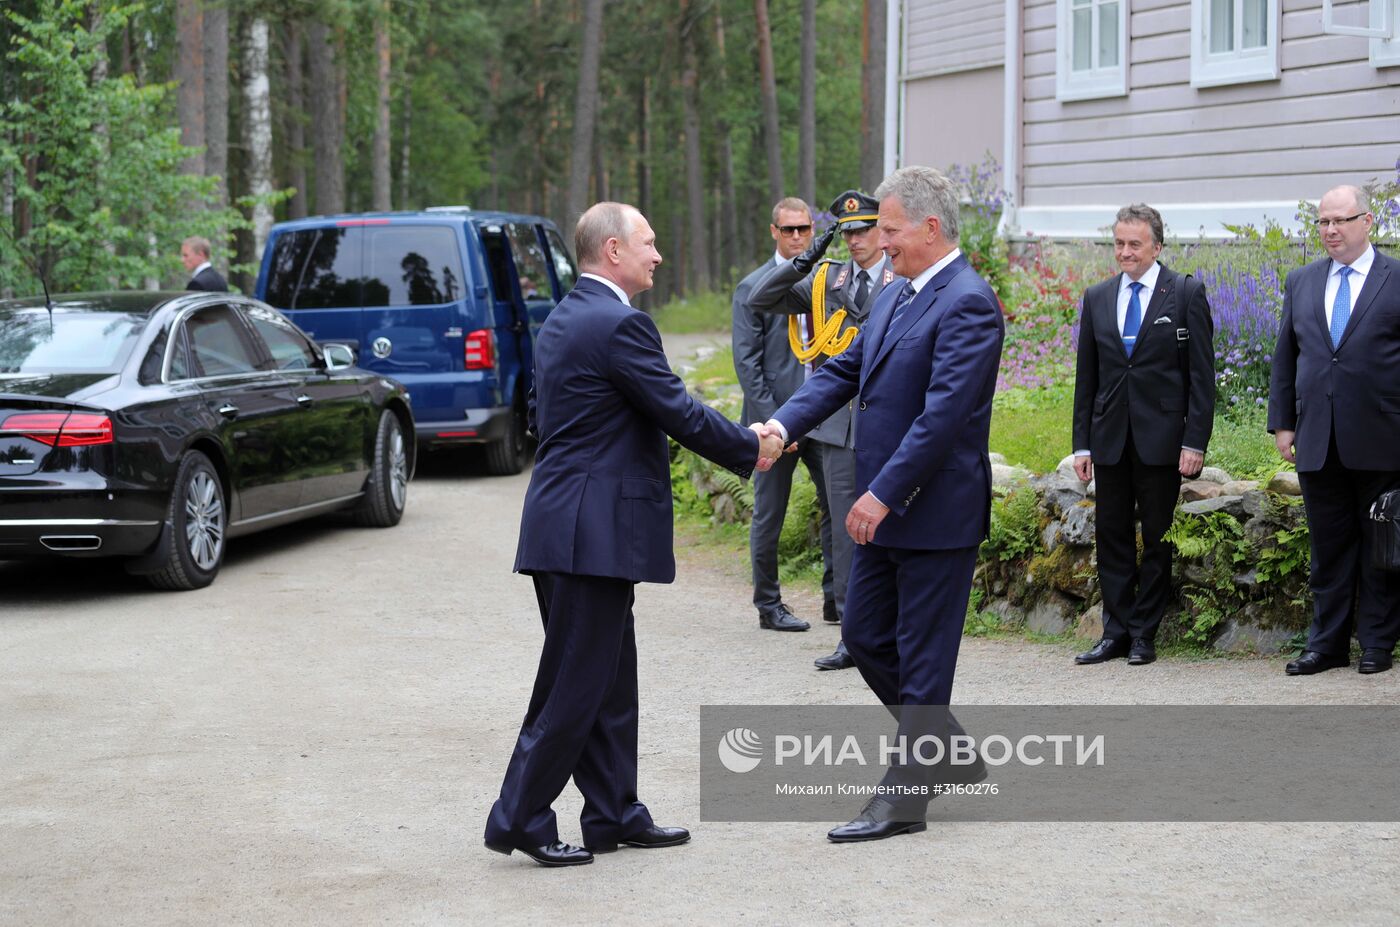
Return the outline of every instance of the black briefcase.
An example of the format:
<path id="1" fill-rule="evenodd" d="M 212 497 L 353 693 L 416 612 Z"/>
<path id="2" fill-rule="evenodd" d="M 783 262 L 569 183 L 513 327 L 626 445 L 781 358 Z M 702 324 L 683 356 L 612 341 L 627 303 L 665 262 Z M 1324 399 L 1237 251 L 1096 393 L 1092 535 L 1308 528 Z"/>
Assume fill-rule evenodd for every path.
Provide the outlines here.
<path id="1" fill-rule="evenodd" d="M 1388 571 L 1400 571 L 1400 489 L 1390 489 L 1380 494 L 1373 503 L 1370 512 L 1370 527 L 1372 534 L 1372 564 L 1375 568 Z"/>

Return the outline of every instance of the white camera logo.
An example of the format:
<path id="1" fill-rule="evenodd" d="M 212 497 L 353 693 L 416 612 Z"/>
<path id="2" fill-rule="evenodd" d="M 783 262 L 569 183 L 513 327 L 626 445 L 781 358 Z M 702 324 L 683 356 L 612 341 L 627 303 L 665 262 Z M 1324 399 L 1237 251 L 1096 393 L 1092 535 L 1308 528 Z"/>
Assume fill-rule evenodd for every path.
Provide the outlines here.
<path id="1" fill-rule="evenodd" d="M 748 728 L 735 728 L 726 733 L 718 744 L 718 755 L 725 768 L 734 773 L 746 773 L 757 767 L 761 761 L 762 748 L 759 736 Z"/>

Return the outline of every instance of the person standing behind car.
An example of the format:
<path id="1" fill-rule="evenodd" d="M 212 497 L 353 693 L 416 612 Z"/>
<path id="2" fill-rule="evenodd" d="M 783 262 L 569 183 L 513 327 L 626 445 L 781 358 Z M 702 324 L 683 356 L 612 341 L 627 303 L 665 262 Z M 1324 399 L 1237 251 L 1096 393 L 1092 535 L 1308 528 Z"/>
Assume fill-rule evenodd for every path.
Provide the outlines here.
<path id="1" fill-rule="evenodd" d="M 198 236 L 191 236 L 182 242 L 180 253 L 182 263 L 191 276 L 185 289 L 196 291 L 228 292 L 229 288 L 225 278 L 211 265 L 211 244 L 208 239 Z"/>
<path id="2" fill-rule="evenodd" d="M 1215 394 L 1213 326 L 1204 287 L 1190 276 L 1181 276 L 1157 262 L 1165 235 L 1160 214 L 1150 206 L 1136 204 L 1119 209 L 1114 226 L 1114 254 L 1122 273 L 1085 290 L 1080 325 L 1073 413 L 1074 468 L 1081 482 L 1096 479 L 1096 549 L 1103 600 L 1103 634 L 1096 646 L 1074 658 L 1077 665 L 1095 664 L 1126 655 L 1131 666 L 1155 661 L 1155 636 L 1171 595 L 1172 547 L 1163 539 L 1174 515 L 1182 478 L 1199 474 L 1212 429 Z M 1137 519 L 1142 527 L 1142 561 L 1137 564 Z"/>
<path id="3" fill-rule="evenodd" d="M 740 282 L 734 294 L 732 308 L 733 361 L 744 396 L 742 423 L 765 422 L 810 376 L 810 365 L 799 362 L 789 343 L 787 320 L 767 313 L 756 313 L 748 303 L 754 286 L 772 269 L 795 258 L 811 245 L 813 229 L 811 211 L 803 200 L 789 196 L 774 205 L 770 230 L 776 246 L 774 255 Z M 750 535 L 753 601 L 758 612 L 760 628 L 779 631 L 807 631 L 811 625 L 795 616 L 782 599 L 778 570 L 778 546 L 798 457 L 806 466 L 816 488 L 821 515 L 820 531 L 824 568 L 823 588 L 826 609 L 835 614 L 831 543 L 831 523 L 819 452 L 804 440 L 796 454 L 785 455 L 766 473 L 757 474 L 754 481 L 754 504 Z"/>
<path id="4" fill-rule="evenodd" d="M 817 351 L 811 363 L 816 367 L 847 349 L 865 322 L 878 295 L 888 285 L 902 283 L 879 246 L 878 201 L 858 190 L 847 190 L 829 206 L 837 222 L 813 246 L 792 261 L 775 266 L 755 286 L 749 298 L 750 309 L 807 318 L 807 331 L 812 332 L 817 308 L 815 297 L 821 295 L 823 318 L 844 312 L 841 330 L 833 332 L 827 347 L 845 346 L 828 354 L 815 345 L 810 348 Z M 834 609 L 823 616 L 827 621 L 840 622 L 844 615 L 854 541 L 840 527 L 855 501 L 855 431 L 850 401 L 808 435 L 820 456 L 831 518 L 836 527 L 831 539 L 834 600 Z M 847 669 L 855 666 L 842 639 L 833 653 L 813 661 L 819 670 Z M 821 260 L 838 230 L 852 257 L 844 262 Z M 815 279 L 818 273 L 822 278 L 820 290 Z M 826 270 L 818 270 L 819 260 Z"/>

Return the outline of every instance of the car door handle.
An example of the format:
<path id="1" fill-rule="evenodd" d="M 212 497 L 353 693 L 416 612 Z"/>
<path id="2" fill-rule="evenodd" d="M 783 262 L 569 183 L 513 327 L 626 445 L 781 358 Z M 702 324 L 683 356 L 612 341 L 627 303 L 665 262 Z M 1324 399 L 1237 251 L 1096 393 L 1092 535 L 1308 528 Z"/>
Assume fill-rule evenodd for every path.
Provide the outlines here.
<path id="1" fill-rule="evenodd" d="M 308 394 L 301 394 L 296 397 L 296 401 L 300 407 L 304 408 L 310 406 L 314 400 Z"/>
<path id="2" fill-rule="evenodd" d="M 232 419 L 236 418 L 239 412 L 238 407 L 226 402 L 217 409 L 218 413 L 225 418 Z"/>

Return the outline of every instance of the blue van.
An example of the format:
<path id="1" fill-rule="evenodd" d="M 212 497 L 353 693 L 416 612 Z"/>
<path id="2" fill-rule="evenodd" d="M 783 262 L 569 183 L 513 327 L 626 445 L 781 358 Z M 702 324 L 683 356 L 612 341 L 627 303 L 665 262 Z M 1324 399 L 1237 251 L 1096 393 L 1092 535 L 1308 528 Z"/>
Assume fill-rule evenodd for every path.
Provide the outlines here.
<path id="1" fill-rule="evenodd" d="M 488 470 L 501 475 L 519 473 L 529 460 L 525 400 L 532 382 L 534 337 L 549 311 L 574 285 L 576 269 L 555 224 L 539 216 L 475 211 L 465 207 L 441 207 L 422 211 L 316 217 L 280 223 L 270 232 L 255 290 L 257 297 L 286 313 L 317 341 L 347 344 L 356 351 L 358 365 L 398 380 L 409 389 L 420 445 L 427 448 L 469 444 L 484 445 Z"/>

